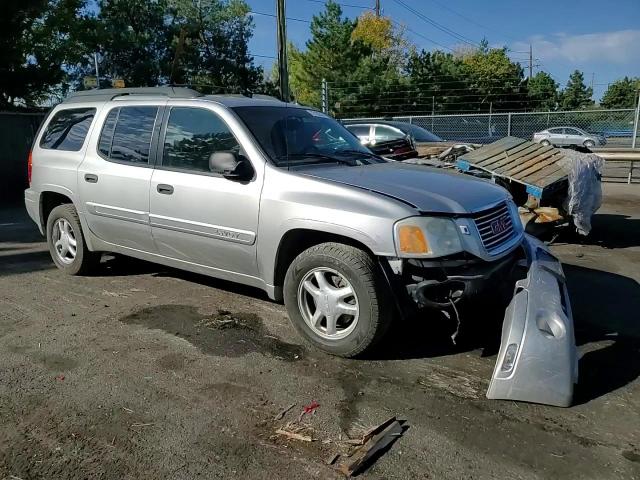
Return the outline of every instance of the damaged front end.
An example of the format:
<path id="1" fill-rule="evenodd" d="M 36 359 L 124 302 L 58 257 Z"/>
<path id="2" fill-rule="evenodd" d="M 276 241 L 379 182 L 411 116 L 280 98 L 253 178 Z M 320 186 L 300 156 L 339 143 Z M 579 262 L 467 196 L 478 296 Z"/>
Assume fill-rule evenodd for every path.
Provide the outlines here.
<path id="1" fill-rule="evenodd" d="M 466 253 L 444 259 L 424 260 L 410 259 L 390 261 L 385 271 L 391 283 L 395 285 L 400 308 L 405 317 L 425 309 L 440 310 L 448 317 L 451 310 L 457 317 L 458 311 L 455 305 L 459 302 L 473 302 L 476 298 L 489 296 L 508 304 L 503 321 L 501 345 L 487 395 L 491 399 L 506 399 L 568 407 L 572 401 L 574 384 L 577 380 L 577 350 L 575 344 L 572 314 L 561 264 L 548 250 L 545 245 L 533 237 L 525 234 L 521 238 L 520 246 L 496 261 L 487 261 Z M 526 277 L 516 281 L 514 275 L 522 266 L 527 268 Z M 452 337 L 455 343 L 456 332 Z M 515 281 L 515 290 L 511 289 Z"/>
<path id="2" fill-rule="evenodd" d="M 487 394 L 488 399 L 508 399 L 566 407 L 571 405 L 574 385 L 577 381 L 578 371 L 578 357 L 575 342 L 573 321 L 565 277 L 559 260 L 550 254 L 546 246 L 533 237 L 526 235 L 523 244 L 527 258 L 528 272 L 526 278 L 516 282 L 514 295 L 505 313 L 499 354 Z"/>

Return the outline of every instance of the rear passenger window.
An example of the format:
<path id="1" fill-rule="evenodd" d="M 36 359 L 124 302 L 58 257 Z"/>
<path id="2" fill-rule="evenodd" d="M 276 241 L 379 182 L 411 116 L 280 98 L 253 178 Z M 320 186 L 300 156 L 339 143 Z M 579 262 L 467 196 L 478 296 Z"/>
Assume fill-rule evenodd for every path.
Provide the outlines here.
<path id="1" fill-rule="evenodd" d="M 67 109 L 58 111 L 49 122 L 40 142 L 40 148 L 67 151 L 78 151 L 82 148 L 90 126 L 96 111 L 96 108 L 80 108 L 76 109 Z"/>
<path id="2" fill-rule="evenodd" d="M 158 107 L 136 106 L 134 107 L 121 107 L 111 110 L 104 123 L 98 145 L 99 152 L 108 159 L 121 162 L 128 162 L 138 164 L 148 164 L 151 141 L 155 122 L 158 111 Z"/>
<path id="3" fill-rule="evenodd" d="M 209 158 L 212 153 L 220 151 L 233 151 L 238 152 L 240 148 L 238 143 L 226 124 L 214 113 L 206 109 L 182 107 L 173 107 L 168 119 L 164 143 L 163 166 L 200 172 L 209 172 Z"/>

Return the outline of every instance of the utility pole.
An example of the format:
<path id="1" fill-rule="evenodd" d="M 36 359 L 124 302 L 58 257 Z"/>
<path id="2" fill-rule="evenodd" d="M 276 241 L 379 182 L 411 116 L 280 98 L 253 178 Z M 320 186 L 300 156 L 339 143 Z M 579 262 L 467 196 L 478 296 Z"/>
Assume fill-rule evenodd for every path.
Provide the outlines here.
<path id="1" fill-rule="evenodd" d="M 97 84 L 96 88 L 99 89 L 100 89 L 100 83 L 99 71 L 98 66 L 97 53 L 94 53 L 94 61 L 96 77 L 96 84 Z"/>
<path id="2" fill-rule="evenodd" d="M 380 17 L 380 0 L 376 0 L 375 7 L 375 11 L 376 17 Z"/>
<path id="3" fill-rule="evenodd" d="M 287 47 L 285 15 L 285 0 L 276 0 L 277 33 L 278 61 L 279 83 L 282 102 L 290 102 L 289 87 L 289 83 L 287 61 Z"/>
<path id="4" fill-rule="evenodd" d="M 529 53 L 529 79 L 532 79 L 533 75 L 533 61 L 532 44 L 530 44 Z"/>
<path id="5" fill-rule="evenodd" d="M 322 78 L 321 89 L 321 99 L 322 109 L 323 113 L 328 114 L 328 86 L 327 82 L 325 78 Z"/>
<path id="6" fill-rule="evenodd" d="M 595 76 L 595 72 L 592 72 L 591 82 L 590 87 L 593 93 L 594 82 Z"/>

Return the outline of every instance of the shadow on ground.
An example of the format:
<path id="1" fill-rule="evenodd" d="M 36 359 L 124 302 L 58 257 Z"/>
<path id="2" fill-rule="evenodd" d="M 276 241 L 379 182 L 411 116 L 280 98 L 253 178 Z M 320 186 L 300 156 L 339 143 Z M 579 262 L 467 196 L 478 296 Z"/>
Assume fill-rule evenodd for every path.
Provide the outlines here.
<path id="1" fill-rule="evenodd" d="M 574 404 L 585 403 L 622 387 L 640 377 L 640 326 L 636 320 L 640 311 L 640 285 L 634 280 L 624 276 L 583 267 L 565 264 L 564 269 L 567 276 L 574 318 L 577 345 L 586 347 L 590 344 L 598 342 L 607 343 L 601 348 L 587 351 L 582 357 L 579 364 L 580 377 L 575 394 Z"/>

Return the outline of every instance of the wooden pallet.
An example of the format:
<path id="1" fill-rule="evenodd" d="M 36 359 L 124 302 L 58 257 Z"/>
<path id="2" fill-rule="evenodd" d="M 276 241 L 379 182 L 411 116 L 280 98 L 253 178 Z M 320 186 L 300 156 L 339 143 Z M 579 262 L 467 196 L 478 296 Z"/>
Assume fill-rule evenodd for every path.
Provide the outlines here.
<path id="1" fill-rule="evenodd" d="M 562 150 L 551 146 L 545 146 L 529 141 L 514 137 L 505 137 L 495 142 L 463 155 L 458 159 L 456 164 L 459 169 L 467 171 L 474 168 L 489 172 L 492 176 L 505 178 L 525 185 L 527 192 L 537 198 L 541 198 L 543 189 L 554 183 L 567 177 L 567 173 L 561 166 L 565 157 Z"/>

